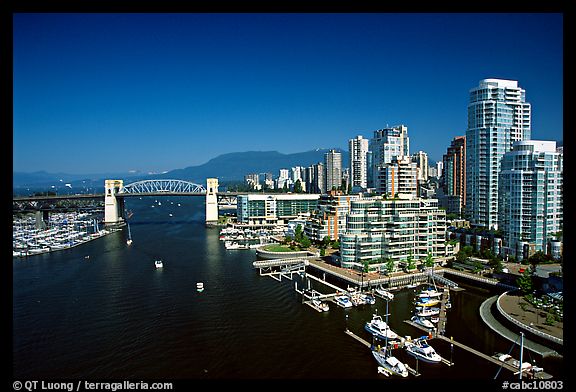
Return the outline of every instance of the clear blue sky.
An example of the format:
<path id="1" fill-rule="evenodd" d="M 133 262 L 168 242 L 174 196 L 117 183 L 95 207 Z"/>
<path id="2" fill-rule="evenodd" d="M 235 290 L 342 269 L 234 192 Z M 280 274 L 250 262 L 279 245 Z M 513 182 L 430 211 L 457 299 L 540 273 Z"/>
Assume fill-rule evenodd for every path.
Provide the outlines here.
<path id="1" fill-rule="evenodd" d="M 407 125 L 412 151 L 425 150 L 434 161 L 440 159 L 453 137 L 466 134 L 468 91 L 486 77 L 518 80 L 532 106 L 532 139 L 562 140 L 563 120 L 563 19 L 561 14 L 153 14 L 14 14 L 14 110 L 13 155 L 14 171 L 36 171 L 86 173 L 168 170 L 201 164 L 225 152 L 276 150 L 285 154 L 332 147 L 347 148 L 347 140 L 360 134 L 368 139 L 376 129 L 399 124 Z"/>

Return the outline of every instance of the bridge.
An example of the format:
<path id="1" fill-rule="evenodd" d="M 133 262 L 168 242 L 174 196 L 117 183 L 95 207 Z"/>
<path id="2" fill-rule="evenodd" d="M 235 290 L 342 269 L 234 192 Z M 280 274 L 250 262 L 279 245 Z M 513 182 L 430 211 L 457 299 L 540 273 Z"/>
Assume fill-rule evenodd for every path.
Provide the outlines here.
<path id="1" fill-rule="evenodd" d="M 219 197 L 226 204 L 231 204 L 232 200 L 241 193 L 229 192 L 218 194 L 218 178 L 208 178 L 205 186 L 186 181 L 173 179 L 151 180 L 144 180 L 124 185 L 123 180 L 105 180 L 105 194 L 48 195 L 28 196 L 13 197 L 13 211 L 34 210 L 54 210 L 55 203 L 64 202 L 72 200 L 100 200 L 104 202 L 104 223 L 110 226 L 123 225 L 125 221 L 124 210 L 124 201 L 125 197 L 144 196 L 200 196 L 206 198 L 206 224 L 215 224 L 218 219 L 218 203 Z"/>

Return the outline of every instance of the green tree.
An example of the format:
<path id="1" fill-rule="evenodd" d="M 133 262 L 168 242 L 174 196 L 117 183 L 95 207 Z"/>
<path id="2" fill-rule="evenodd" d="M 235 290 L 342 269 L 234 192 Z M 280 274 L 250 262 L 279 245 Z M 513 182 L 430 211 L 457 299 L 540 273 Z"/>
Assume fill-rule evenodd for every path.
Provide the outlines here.
<path id="1" fill-rule="evenodd" d="M 284 182 L 283 188 L 283 192 L 286 193 L 288 192 L 288 189 L 287 182 Z"/>
<path id="2" fill-rule="evenodd" d="M 294 187 L 294 192 L 297 193 L 303 193 L 302 186 L 300 179 L 299 179 L 295 182 Z"/>
<path id="3" fill-rule="evenodd" d="M 426 258 L 425 262 L 425 266 L 428 267 L 433 267 L 434 265 L 434 261 L 431 253 L 429 252 Z"/>
<path id="4" fill-rule="evenodd" d="M 391 257 L 387 257 L 386 260 L 386 268 L 388 272 L 389 273 L 393 272 L 394 268 L 394 262 L 392 258 Z"/>
<path id="5" fill-rule="evenodd" d="M 528 269 L 526 269 L 522 275 L 516 279 L 516 282 L 518 286 L 524 295 L 526 295 L 532 292 L 533 290 L 533 279 L 532 275 Z"/>
<path id="6" fill-rule="evenodd" d="M 295 235 L 294 237 L 295 241 L 300 242 L 301 242 L 303 235 L 303 230 L 301 225 L 299 224 L 298 224 L 295 229 Z"/>
<path id="7" fill-rule="evenodd" d="M 363 271 L 364 273 L 368 273 L 369 271 L 369 263 L 368 261 L 364 261 L 363 264 Z"/>
<path id="8" fill-rule="evenodd" d="M 304 248 L 309 248 L 311 245 L 311 240 L 305 235 L 303 235 L 301 240 L 300 243 L 303 249 Z"/>

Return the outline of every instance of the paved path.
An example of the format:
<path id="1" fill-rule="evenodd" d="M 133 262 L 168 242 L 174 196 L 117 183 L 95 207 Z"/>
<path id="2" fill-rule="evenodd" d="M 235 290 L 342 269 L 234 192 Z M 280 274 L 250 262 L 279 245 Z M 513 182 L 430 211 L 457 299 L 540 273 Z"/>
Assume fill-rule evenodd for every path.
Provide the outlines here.
<path id="1" fill-rule="evenodd" d="M 498 296 L 493 296 L 482 303 L 479 310 L 480 311 L 480 315 L 484 322 L 493 330 L 500 335 L 512 342 L 516 342 L 520 344 L 519 334 L 512 331 L 503 325 L 497 320 L 495 319 L 490 310 L 492 306 L 497 300 Z M 559 355 L 556 351 L 532 341 L 524 336 L 524 347 L 536 353 L 544 356 L 551 355 Z"/>

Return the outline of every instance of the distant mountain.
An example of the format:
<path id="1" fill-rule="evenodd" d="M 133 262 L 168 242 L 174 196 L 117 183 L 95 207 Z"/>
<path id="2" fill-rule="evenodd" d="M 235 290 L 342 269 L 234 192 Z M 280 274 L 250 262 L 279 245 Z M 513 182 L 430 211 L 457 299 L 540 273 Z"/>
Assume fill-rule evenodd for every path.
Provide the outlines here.
<path id="1" fill-rule="evenodd" d="M 286 154 L 275 151 L 259 151 L 237 152 L 224 154 L 212 159 L 204 164 L 170 171 L 164 174 L 149 177 L 164 178 L 170 178 L 186 180 L 203 184 L 208 177 L 217 177 L 221 182 L 243 180 L 245 175 L 252 173 L 271 173 L 277 177 L 281 168 L 289 169 L 296 166 L 308 167 L 313 164 L 324 161 L 324 155 L 328 150 L 324 148 L 300 153 Z M 347 152 L 340 149 L 335 149 L 343 153 L 343 167 L 346 167 L 348 158 Z"/>
<path id="2" fill-rule="evenodd" d="M 29 173 L 13 172 L 13 188 L 20 188 L 32 187 L 39 188 L 64 187 L 68 182 L 73 188 L 80 187 L 103 187 L 104 179 L 122 179 L 126 182 L 132 182 L 147 179 L 177 179 L 186 180 L 205 185 L 206 178 L 213 177 L 219 178 L 220 182 L 243 181 L 245 175 L 253 173 L 271 173 L 277 178 L 280 169 L 284 168 L 289 169 L 296 166 L 306 167 L 324 161 L 324 155 L 329 149 L 317 149 L 311 151 L 289 154 L 285 154 L 274 151 L 254 151 L 229 153 L 218 156 L 201 165 L 172 170 L 161 174 L 146 175 L 142 173 L 109 173 L 78 175 L 59 173 L 48 173 L 44 171 Z M 342 152 L 342 164 L 344 168 L 348 166 L 348 152 L 337 148 L 336 150 Z"/>

